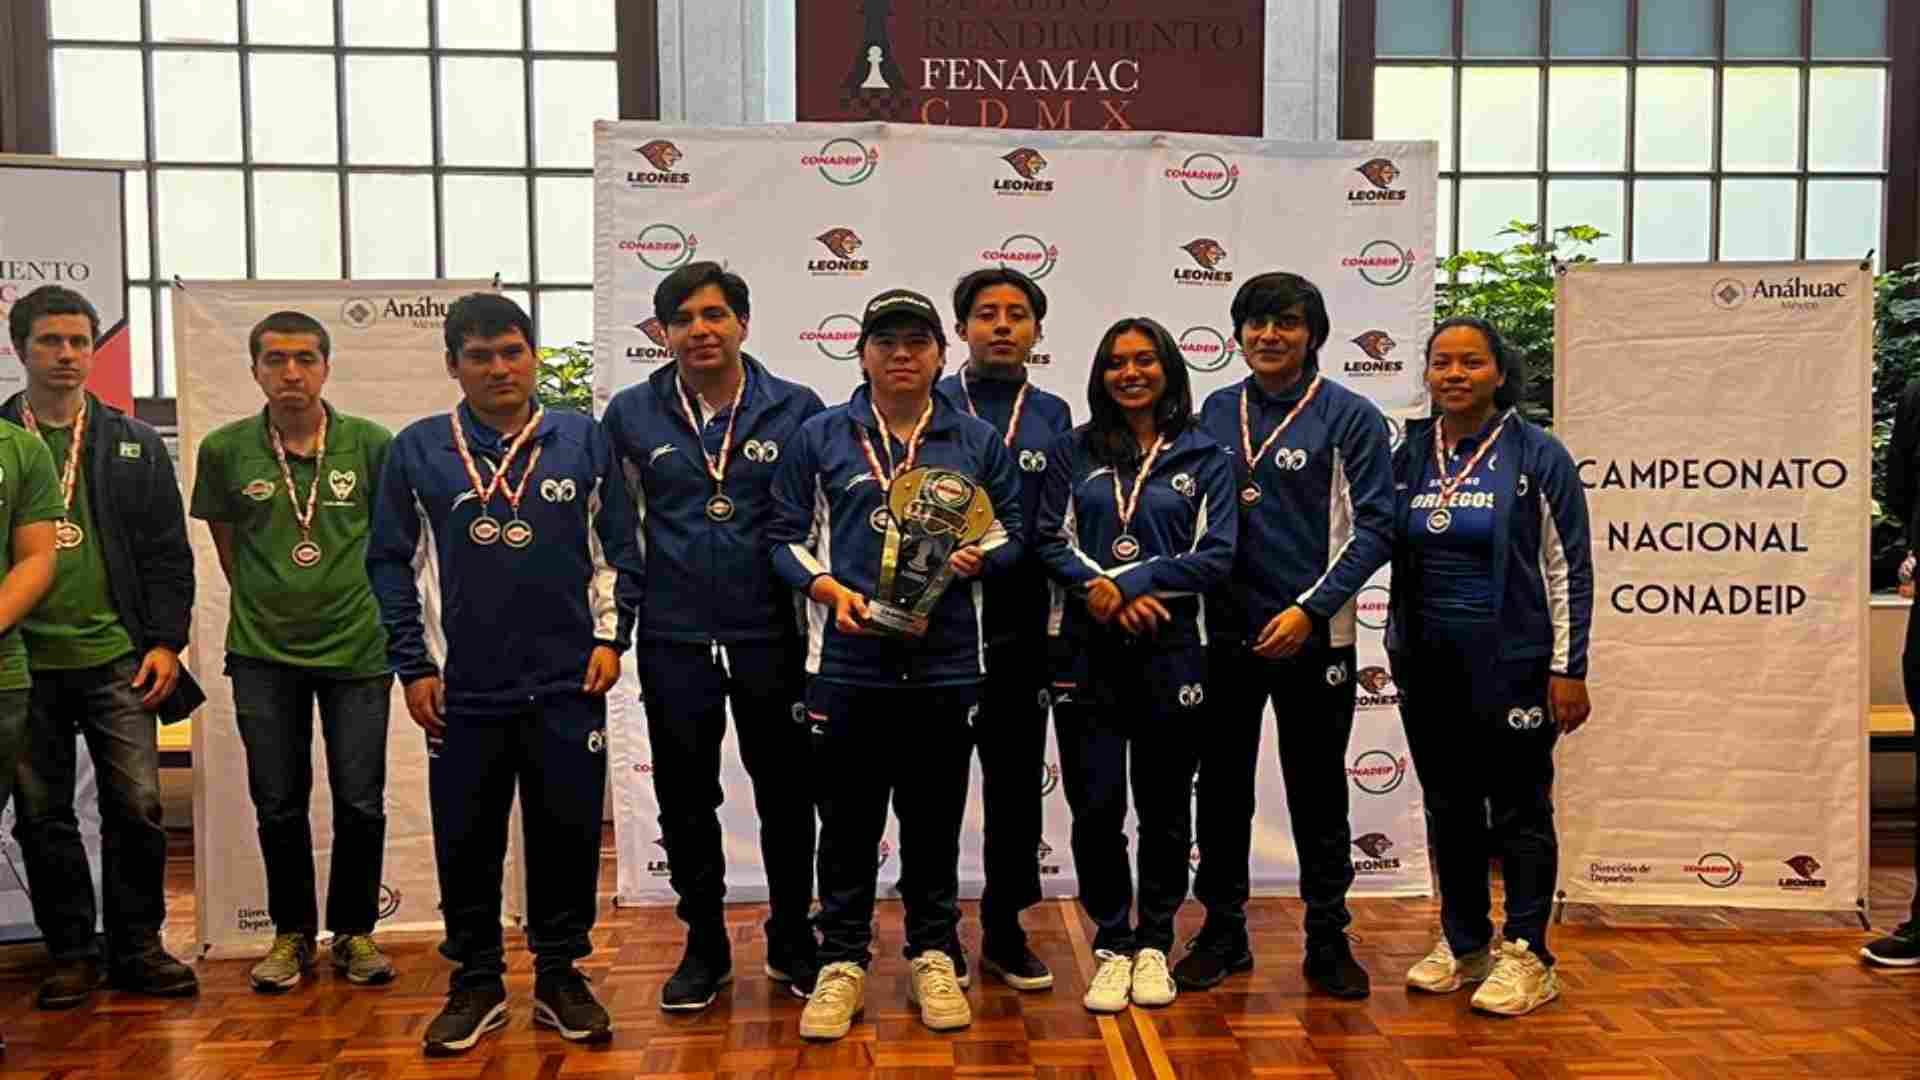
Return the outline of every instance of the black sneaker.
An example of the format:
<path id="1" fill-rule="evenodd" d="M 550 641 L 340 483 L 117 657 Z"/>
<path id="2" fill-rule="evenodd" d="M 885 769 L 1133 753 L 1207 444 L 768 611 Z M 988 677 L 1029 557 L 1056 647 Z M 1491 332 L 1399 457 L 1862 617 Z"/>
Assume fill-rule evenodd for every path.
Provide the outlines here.
<path id="1" fill-rule="evenodd" d="M 970 988 L 971 980 L 967 955 L 963 945 L 956 937 L 944 951 L 952 959 L 958 984 L 962 988 Z"/>
<path id="2" fill-rule="evenodd" d="M 534 995 L 534 1024 L 553 1028 L 564 1038 L 574 1042 L 599 1043 L 610 1041 L 612 1034 L 609 1015 L 593 994 L 586 977 L 574 968 L 537 974 Z"/>
<path id="3" fill-rule="evenodd" d="M 1861 956 L 1870 962 L 1878 965 L 1894 967 L 1911 967 L 1920 966 L 1920 920 L 1914 920 L 1903 924 L 1890 935 L 1874 940 L 1860 950 Z"/>
<path id="4" fill-rule="evenodd" d="M 1370 990 L 1370 978 L 1354 957 L 1347 936 L 1342 935 L 1317 941 L 1309 940 L 1303 966 L 1306 977 L 1312 986 L 1323 992 L 1339 998 L 1356 999 L 1368 997 Z"/>
<path id="5" fill-rule="evenodd" d="M 1202 932 L 1189 942 L 1189 951 L 1172 969 L 1173 978 L 1178 988 L 1190 990 L 1205 990 L 1217 985 L 1231 975 L 1248 972 L 1255 966 L 1247 936 L 1242 931 L 1210 932 L 1203 928 Z"/>
<path id="6" fill-rule="evenodd" d="M 981 959 L 983 971 L 997 976 L 1010 987 L 1023 991 L 1036 991 L 1052 988 L 1054 980 L 1051 971 L 1031 950 L 1025 941 L 1004 942 L 998 938 L 983 941 Z"/>
<path id="7" fill-rule="evenodd" d="M 459 987 L 450 991 L 446 1005 L 430 1024 L 424 1037 L 424 1051 L 427 1056 L 439 1057 L 456 1055 L 471 1049 L 484 1034 L 505 1026 L 508 1020 L 507 997 L 503 984 L 491 983 L 478 986 Z"/>
<path id="8" fill-rule="evenodd" d="M 135 947 L 124 955 L 116 957 L 110 967 L 109 984 L 116 990 L 159 997 L 184 997 L 198 995 L 198 982 L 193 970 L 166 952 L 158 939 Z"/>
<path id="9" fill-rule="evenodd" d="M 36 1000 L 37 1006 L 44 1010 L 61 1010 L 73 1008 L 86 1003 L 103 980 L 99 960 L 90 957 L 56 962 L 55 970 L 41 983 Z"/>
<path id="10" fill-rule="evenodd" d="M 730 949 L 723 937 L 716 944 L 690 937 L 682 961 L 663 987 L 660 1006 L 663 1011 L 696 1011 L 704 1009 L 712 1003 L 719 989 L 732 980 Z"/>
<path id="11" fill-rule="evenodd" d="M 775 982 L 786 984 L 793 996 L 803 999 L 810 997 L 818 975 L 817 943 L 810 929 L 796 934 L 769 939 L 764 969 L 766 975 Z"/>

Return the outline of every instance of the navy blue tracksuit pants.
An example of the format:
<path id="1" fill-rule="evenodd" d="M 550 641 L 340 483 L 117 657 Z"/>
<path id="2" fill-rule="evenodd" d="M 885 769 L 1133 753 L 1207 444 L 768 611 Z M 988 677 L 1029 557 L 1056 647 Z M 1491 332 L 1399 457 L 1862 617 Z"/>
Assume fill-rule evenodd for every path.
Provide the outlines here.
<path id="1" fill-rule="evenodd" d="M 1087 680 L 1054 705 L 1065 792 L 1073 815 L 1071 844 L 1082 906 L 1097 928 L 1092 948 L 1130 955 L 1141 947 L 1172 951 L 1175 916 L 1187 893 L 1191 839 L 1191 794 L 1197 751 L 1196 727 L 1205 717 L 1206 654 L 1200 646 L 1159 647 L 1150 641 L 1125 645 L 1117 635 L 1105 635 L 1088 646 Z M 1137 819 L 1138 915 L 1134 918 L 1134 871 L 1128 866 L 1126 826 L 1129 780 Z"/>
<path id="2" fill-rule="evenodd" d="M 1237 643 L 1215 647 L 1210 656 L 1209 731 L 1200 737 L 1196 822 L 1200 862 L 1194 877 L 1193 894 L 1207 907 L 1207 926 L 1214 932 L 1245 936 L 1258 753 L 1266 707 L 1270 700 L 1275 710 L 1280 761 L 1294 840 L 1301 867 L 1300 892 L 1306 908 L 1305 927 L 1309 941 L 1339 936 L 1351 921 L 1345 898 L 1353 880 L 1346 757 L 1355 714 L 1355 647 L 1308 647 L 1292 658 L 1269 661 Z"/>
<path id="3" fill-rule="evenodd" d="M 1547 965 L 1555 961 L 1545 941 L 1557 883 L 1558 851 L 1551 795 L 1558 730 L 1547 698 L 1548 660 L 1498 661 L 1499 631 L 1493 623 L 1448 623 L 1426 618 L 1414 650 L 1395 659 L 1394 677 L 1402 692 L 1402 713 L 1414 765 L 1424 791 L 1430 851 L 1440 887 L 1442 928 L 1456 956 L 1486 948 L 1492 939 L 1489 861 L 1499 854 L 1505 888 L 1505 941 L 1524 940 Z"/>
<path id="4" fill-rule="evenodd" d="M 722 931 L 725 872 L 722 830 L 717 813 L 725 795 L 721 783 L 721 751 L 730 700 L 739 752 L 750 781 L 760 824 L 760 844 L 769 884 L 770 915 L 765 928 L 770 939 L 808 936 L 815 846 L 814 785 L 807 728 L 797 709 L 804 699 L 803 646 L 797 639 L 725 645 L 652 641 L 638 644 L 636 657 L 643 694 L 661 828 L 681 920 L 698 933 Z"/>
<path id="5" fill-rule="evenodd" d="M 986 679 L 982 689 L 981 712 L 973 728 L 982 770 L 984 887 L 979 911 L 984 937 L 996 947 L 1017 950 L 1026 941 L 1018 920 L 1021 912 L 1041 900 L 1038 848 L 1041 841 L 1043 772 L 1045 767 L 1048 674 L 1047 649 L 1045 641 L 1016 640 L 989 647 Z"/>
<path id="6" fill-rule="evenodd" d="M 819 809 L 820 964 L 847 961 L 866 967 L 871 961 L 872 923 L 881 859 L 899 859 L 898 891 L 905 909 L 906 956 L 950 948 L 957 931 L 959 838 L 970 776 L 971 732 L 979 690 L 978 684 L 949 686 L 862 686 L 813 679 L 808 686 L 806 712 L 813 735 L 813 781 Z M 897 856 L 880 850 L 890 802 L 899 823 Z"/>
<path id="7" fill-rule="evenodd" d="M 448 709 L 444 739 L 429 742 L 429 783 L 437 869 L 446 938 L 439 951 L 457 965 L 452 986 L 498 984 L 505 972 L 501 918 L 502 876 L 515 786 L 520 794 L 526 865 L 528 938 L 537 971 L 562 970 L 591 953 L 589 934 L 595 922 L 607 754 L 604 697 L 564 692 L 539 698 L 516 710 L 479 713 Z"/>

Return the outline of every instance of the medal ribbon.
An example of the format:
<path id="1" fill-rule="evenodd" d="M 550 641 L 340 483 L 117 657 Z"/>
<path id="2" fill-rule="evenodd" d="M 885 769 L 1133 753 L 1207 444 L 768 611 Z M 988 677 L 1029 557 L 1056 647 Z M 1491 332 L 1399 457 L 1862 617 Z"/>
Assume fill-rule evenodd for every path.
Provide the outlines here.
<path id="1" fill-rule="evenodd" d="M 870 402 L 877 425 L 882 433 L 882 443 L 888 459 L 884 472 L 867 431 L 855 425 L 861 436 L 862 447 L 873 474 L 881 485 L 882 491 L 890 489 L 891 483 L 900 473 L 913 468 L 922 439 L 933 412 L 933 401 L 930 397 L 927 405 L 909 436 L 904 461 L 896 466 L 891 450 L 890 431 L 876 405 Z"/>
<path id="2" fill-rule="evenodd" d="M 83 395 L 80 409 L 75 418 L 72 430 L 72 438 L 61 478 L 63 501 L 62 522 L 68 521 L 71 514 L 71 507 L 78 476 L 78 464 L 87 413 L 87 404 Z M 22 396 L 22 418 L 27 429 L 36 435 L 41 435 L 32 407 Z"/>
<path id="3" fill-rule="evenodd" d="M 1442 508 L 1448 507 L 1455 492 L 1470 475 L 1497 440 L 1507 422 L 1514 414 L 1513 409 L 1509 411 L 1459 472 L 1451 476 L 1447 474 L 1446 458 L 1452 452 L 1446 443 L 1444 428 L 1437 426 L 1434 440 L 1436 468 L 1440 481 L 1440 494 L 1438 506 Z"/>
<path id="4" fill-rule="evenodd" d="M 536 467 L 542 447 L 534 446 L 518 486 L 503 486 L 510 462 L 539 425 L 545 410 L 537 406 L 528 422 L 512 440 L 490 482 L 483 485 L 460 423 L 457 406 L 450 413 L 455 444 L 471 482 L 474 492 L 480 499 L 481 513 L 486 515 L 495 491 L 504 491 L 515 518 L 529 479 Z"/>
<path id="5" fill-rule="evenodd" d="M 706 462 L 707 473 L 715 483 L 717 494 L 723 484 L 732 448 L 735 424 L 746 387 L 747 377 L 743 370 L 731 402 L 728 422 L 718 458 L 706 452 L 702 427 L 687 389 L 676 373 L 675 383 L 683 410 Z"/>
<path id="6" fill-rule="evenodd" d="M 1023 408 L 1031 383 L 1023 380 L 1013 404 L 1008 427 L 1003 438 L 1003 443 L 1009 450 L 1013 447 Z M 977 418 L 979 414 L 975 407 L 964 371 L 959 378 L 969 414 Z"/>
<path id="7" fill-rule="evenodd" d="M 314 476 L 303 512 L 295 490 L 295 483 L 282 435 L 268 417 L 268 426 L 271 442 L 303 542 L 310 540 L 313 524 L 318 490 L 320 486 L 326 448 L 327 416 L 323 408 L 318 434 Z"/>
<path id="8" fill-rule="evenodd" d="M 1300 401 L 1296 403 L 1277 427 L 1268 435 L 1256 452 L 1252 446 L 1248 401 L 1251 389 L 1243 385 L 1239 406 L 1240 419 L 1243 447 L 1250 470 L 1256 468 L 1259 460 L 1315 397 L 1322 381 L 1322 375 L 1316 374 Z"/>
<path id="9" fill-rule="evenodd" d="M 1165 444 L 1164 436 L 1158 436 L 1152 445 L 1134 481 L 1130 495 L 1123 495 L 1117 467 L 1111 476 L 1122 535 L 1128 534 L 1131 520 L 1135 513 L 1149 474 L 1157 456 Z"/>

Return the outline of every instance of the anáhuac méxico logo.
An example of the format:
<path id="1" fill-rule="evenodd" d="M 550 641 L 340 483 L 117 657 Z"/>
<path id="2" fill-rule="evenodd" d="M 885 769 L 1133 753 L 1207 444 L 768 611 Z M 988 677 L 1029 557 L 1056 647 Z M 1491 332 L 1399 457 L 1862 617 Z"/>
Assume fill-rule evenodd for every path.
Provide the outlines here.
<path id="1" fill-rule="evenodd" d="M 626 172 L 625 179 L 630 188 L 664 188 L 684 186 L 691 183 L 691 173 L 673 171 L 672 167 L 686 155 L 672 142 L 665 139 L 655 139 L 633 149 L 651 167 L 631 169 Z"/>
<path id="2" fill-rule="evenodd" d="M 422 329 L 439 329 L 448 315 L 449 304 L 425 294 L 413 298 L 385 297 L 353 297 L 344 302 L 341 308 L 341 318 L 350 329 L 366 330 L 384 319 L 406 319 L 411 326 Z"/>
<path id="3" fill-rule="evenodd" d="M 1742 307 L 1749 299 L 1777 301 L 1780 307 L 1792 310 L 1813 310 L 1821 301 L 1846 299 L 1849 294 L 1847 283 L 1834 281 L 1809 281 L 1798 274 L 1788 278 L 1771 280 L 1759 277 L 1749 285 L 1736 279 L 1728 278 L 1717 281 L 1710 291 L 1710 298 L 1714 305 L 1724 310 L 1732 310 Z"/>

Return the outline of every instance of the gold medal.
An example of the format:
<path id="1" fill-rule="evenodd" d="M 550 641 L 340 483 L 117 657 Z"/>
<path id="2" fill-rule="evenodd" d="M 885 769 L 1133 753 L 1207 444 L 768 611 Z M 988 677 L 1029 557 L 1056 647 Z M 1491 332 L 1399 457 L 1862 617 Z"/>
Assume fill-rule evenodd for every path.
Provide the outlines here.
<path id="1" fill-rule="evenodd" d="M 78 476 L 78 465 L 87 413 L 86 399 L 83 395 L 80 409 L 74 419 L 71 440 L 61 478 L 63 505 L 62 515 L 55 530 L 56 547 L 60 549 L 78 548 L 85 540 L 84 530 L 71 519 L 71 509 Z M 37 436 L 40 432 L 35 415 L 29 402 L 22 396 L 22 418 L 25 427 Z"/>
<path id="2" fill-rule="evenodd" d="M 535 445 L 518 484 L 509 486 L 504 483 L 510 463 L 540 425 L 545 409 L 536 407 L 528 421 L 514 437 L 488 483 L 483 484 L 463 431 L 456 406 L 450 414 L 455 444 L 479 501 L 480 514 L 469 526 L 469 538 L 476 544 L 489 545 L 503 538 L 509 547 L 524 548 L 533 540 L 532 527 L 518 518 L 518 509 L 543 448 Z M 504 527 L 489 514 L 491 498 L 496 491 L 504 493 L 515 517 Z"/>
<path id="3" fill-rule="evenodd" d="M 302 539 L 291 549 L 291 559 L 298 568 L 310 568 L 320 563 L 322 551 L 311 538 L 315 517 L 316 501 L 324 466 L 328 417 L 323 408 L 317 439 L 314 474 L 304 511 L 295 491 L 295 483 L 282 436 L 269 417 L 267 424 L 271 443 Z"/>

